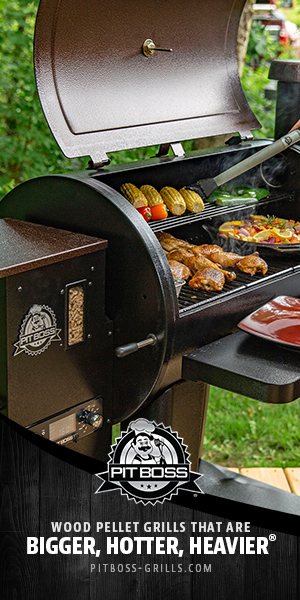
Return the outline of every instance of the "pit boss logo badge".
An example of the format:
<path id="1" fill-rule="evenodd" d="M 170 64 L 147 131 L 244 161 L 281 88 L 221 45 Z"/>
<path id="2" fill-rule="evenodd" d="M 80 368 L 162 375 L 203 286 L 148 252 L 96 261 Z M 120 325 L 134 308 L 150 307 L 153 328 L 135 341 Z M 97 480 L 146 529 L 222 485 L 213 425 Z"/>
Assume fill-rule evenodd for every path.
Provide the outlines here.
<path id="1" fill-rule="evenodd" d="M 161 502 L 178 493 L 178 488 L 184 489 L 203 494 L 198 482 L 202 475 L 190 471 L 190 463 L 183 440 L 169 427 L 144 419 L 138 419 L 129 424 L 126 432 L 122 432 L 121 436 L 112 447 L 108 464 L 108 471 L 95 475 L 101 480 L 101 484 L 95 493 L 99 493 L 119 488 L 122 494 L 127 495 L 128 499 L 134 499 L 136 503 L 140 502 L 144 504 Z"/>
<path id="2" fill-rule="evenodd" d="M 36 356 L 42 353 L 48 348 L 52 341 L 57 341 L 61 340 L 59 334 L 61 330 L 57 328 L 56 319 L 54 312 L 49 306 L 35 304 L 30 307 L 21 324 L 18 341 L 14 343 L 16 349 L 13 355 L 13 357 L 23 352 L 31 356 Z"/>

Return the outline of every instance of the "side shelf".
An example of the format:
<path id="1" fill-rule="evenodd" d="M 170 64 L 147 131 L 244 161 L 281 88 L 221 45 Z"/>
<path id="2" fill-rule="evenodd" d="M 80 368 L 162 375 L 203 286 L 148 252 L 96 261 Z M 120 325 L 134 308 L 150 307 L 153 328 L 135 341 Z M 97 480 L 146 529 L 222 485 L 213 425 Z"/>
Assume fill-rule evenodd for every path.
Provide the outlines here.
<path id="1" fill-rule="evenodd" d="M 300 397 L 300 355 L 298 351 L 290 350 L 278 344 L 255 338 L 243 332 L 236 332 L 183 356 L 182 375 L 183 379 L 195 381 L 201 381 L 264 402 L 277 404 L 288 403 Z"/>

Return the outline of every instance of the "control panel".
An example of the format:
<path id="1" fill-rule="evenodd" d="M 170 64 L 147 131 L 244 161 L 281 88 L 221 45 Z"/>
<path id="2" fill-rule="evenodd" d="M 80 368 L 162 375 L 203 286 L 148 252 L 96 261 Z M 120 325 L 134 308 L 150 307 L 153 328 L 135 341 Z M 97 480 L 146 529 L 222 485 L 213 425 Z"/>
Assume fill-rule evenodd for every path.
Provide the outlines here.
<path id="1" fill-rule="evenodd" d="M 86 402 L 78 404 L 70 409 L 49 418 L 26 428 L 60 445 L 64 445 L 75 442 L 84 437 L 91 434 L 103 425 L 103 402 L 101 397 L 96 397 Z"/>

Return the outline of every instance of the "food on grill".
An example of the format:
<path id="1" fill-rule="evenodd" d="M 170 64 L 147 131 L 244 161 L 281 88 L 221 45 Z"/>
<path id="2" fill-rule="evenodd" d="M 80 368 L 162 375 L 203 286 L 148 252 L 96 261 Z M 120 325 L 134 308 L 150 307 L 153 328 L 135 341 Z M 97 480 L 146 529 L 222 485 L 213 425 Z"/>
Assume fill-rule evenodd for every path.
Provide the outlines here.
<path id="1" fill-rule="evenodd" d="M 186 207 L 190 212 L 197 213 L 201 213 L 204 209 L 204 203 L 202 199 L 198 193 L 194 191 L 185 188 L 181 188 L 180 193 L 185 201 Z"/>
<path id="2" fill-rule="evenodd" d="M 150 207 L 152 207 L 156 205 L 163 204 L 163 200 L 161 195 L 153 186 L 149 185 L 144 185 L 142 186 L 141 186 L 140 190 L 144 195 L 147 199 L 149 208 Z"/>
<path id="3" fill-rule="evenodd" d="M 264 274 L 266 274 L 268 267 L 267 263 L 259 256 L 258 252 L 254 252 L 253 254 L 243 257 L 240 261 L 235 264 L 242 272 L 252 275 L 260 271 Z"/>
<path id="4" fill-rule="evenodd" d="M 184 240 L 177 238 L 171 234 L 166 232 L 158 232 L 156 235 L 160 243 L 164 250 L 169 251 L 176 248 L 183 247 L 187 249 L 191 249 L 195 247 L 194 245 L 189 243 Z"/>
<path id="5" fill-rule="evenodd" d="M 163 203 L 159 204 L 158 204 L 151 207 L 151 219 L 154 220 L 159 220 L 167 218 L 168 214 L 168 210 L 165 204 Z"/>
<path id="6" fill-rule="evenodd" d="M 253 197 L 247 197 L 241 196 L 237 197 L 229 196 L 227 197 L 221 197 L 217 198 L 216 203 L 219 206 L 226 206 L 233 207 L 241 205 L 252 205 L 259 202 L 258 201 L 257 199 Z"/>
<path id="7" fill-rule="evenodd" d="M 222 237 L 233 238 L 248 242 L 276 244 L 287 244 L 300 243 L 300 223 L 292 220 L 283 219 L 272 216 L 251 215 L 251 218 L 238 221 L 231 221 L 223 223 L 219 228 L 219 233 Z"/>
<path id="8" fill-rule="evenodd" d="M 151 214 L 151 209 L 148 207 L 139 207 L 141 208 L 137 208 L 138 212 L 142 215 L 145 220 L 148 221 L 150 220 L 152 215 Z"/>
<path id="9" fill-rule="evenodd" d="M 120 189 L 122 193 L 125 197 L 135 208 L 139 208 L 148 206 L 148 202 L 147 199 L 143 193 L 133 184 L 129 183 L 126 183 L 122 185 Z"/>
<path id="10" fill-rule="evenodd" d="M 237 262 L 242 258 L 241 255 L 231 252 L 226 252 L 221 249 L 220 250 L 211 252 L 210 257 L 211 260 L 216 263 L 223 267 L 227 268 L 230 267 L 234 267 Z"/>
<path id="11" fill-rule="evenodd" d="M 182 279 L 186 278 L 183 272 L 172 270 L 175 262 L 175 267 L 179 270 L 178 264 L 187 267 L 194 275 L 188 284 L 197 289 L 203 289 L 207 291 L 214 290 L 222 290 L 225 280 L 232 281 L 236 278 L 236 272 L 224 270 L 222 267 L 229 268 L 235 266 L 241 271 L 252 275 L 258 272 L 266 273 L 268 269 L 268 265 L 264 260 L 260 258 L 257 251 L 252 254 L 244 257 L 236 253 L 223 251 L 221 247 L 217 245 L 211 244 L 194 245 L 177 238 L 169 233 L 161 232 L 157 236 L 166 254 L 173 275 Z M 223 275 L 218 277 L 214 271 Z M 203 278 L 201 273 L 204 273 Z"/>
<path id="12" fill-rule="evenodd" d="M 231 272 L 223 270 L 223 269 L 213 262 L 206 257 L 200 255 L 198 256 L 189 256 L 184 260 L 184 264 L 189 267 L 190 270 L 194 273 L 200 269 L 207 268 L 212 268 L 216 270 L 220 271 L 224 274 L 226 281 L 231 281 L 236 278 L 235 272 L 231 271 Z"/>
<path id="13" fill-rule="evenodd" d="M 192 274 L 191 273 L 190 269 L 185 265 L 184 264 L 172 259 L 170 260 L 168 260 L 168 261 L 173 277 L 176 278 L 184 280 L 188 279 Z"/>
<path id="14" fill-rule="evenodd" d="M 168 260 L 176 260 L 183 263 L 189 258 L 195 258 L 195 257 L 188 249 L 181 247 L 177 248 L 175 248 L 169 252 L 167 256 Z"/>
<path id="15" fill-rule="evenodd" d="M 269 196 L 269 191 L 264 188 L 239 188 L 227 189 L 226 186 L 222 189 L 220 188 L 212 193 L 208 199 L 209 202 L 216 202 L 216 204 L 223 206 L 234 206 L 240 204 L 251 204 L 255 203 L 264 198 Z"/>
<path id="16" fill-rule="evenodd" d="M 142 185 L 140 189 L 133 184 L 129 183 L 125 183 L 120 188 L 122 193 L 131 203 L 136 208 L 148 206 L 152 209 L 157 206 L 164 207 L 164 209 L 154 209 L 152 219 L 157 220 L 166 218 L 168 216 L 167 209 L 174 215 L 180 216 L 188 209 L 190 212 L 199 213 L 204 210 L 204 204 L 202 199 L 199 194 L 194 191 L 184 188 L 179 191 L 172 187 L 168 186 L 163 187 L 159 193 L 154 186 L 148 185 Z"/>
<path id="17" fill-rule="evenodd" d="M 224 285 L 225 281 L 225 277 L 223 273 L 213 268 L 205 268 L 197 271 L 189 282 L 189 286 L 193 288 L 208 291 L 221 291 Z"/>
<path id="18" fill-rule="evenodd" d="M 204 244 L 202 245 L 195 246 L 191 248 L 191 252 L 192 252 L 196 255 L 200 254 L 206 256 L 209 258 L 213 252 L 223 251 L 221 247 L 217 245 Z"/>
<path id="19" fill-rule="evenodd" d="M 170 212 L 174 215 L 180 216 L 185 212 L 186 208 L 186 204 L 181 194 L 174 188 L 169 186 L 164 186 L 160 191 L 163 201 L 166 205 Z"/>

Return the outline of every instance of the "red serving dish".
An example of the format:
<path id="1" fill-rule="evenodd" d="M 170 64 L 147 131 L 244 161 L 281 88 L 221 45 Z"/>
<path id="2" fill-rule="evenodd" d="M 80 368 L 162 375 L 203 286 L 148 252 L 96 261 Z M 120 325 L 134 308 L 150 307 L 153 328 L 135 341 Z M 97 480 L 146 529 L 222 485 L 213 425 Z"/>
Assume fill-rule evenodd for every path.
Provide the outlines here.
<path id="1" fill-rule="evenodd" d="M 286 296 L 279 296 L 274 299 L 244 318 L 238 325 L 239 328 L 248 333 L 296 349 L 300 349 L 300 299 Z"/>

